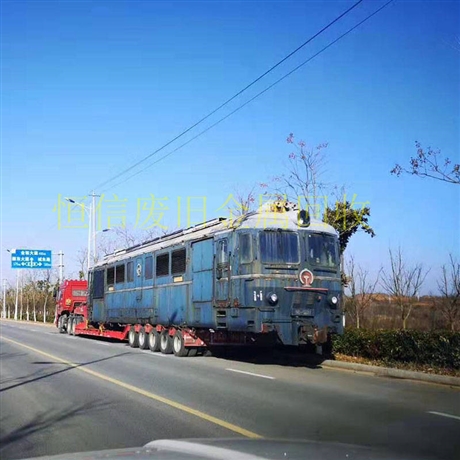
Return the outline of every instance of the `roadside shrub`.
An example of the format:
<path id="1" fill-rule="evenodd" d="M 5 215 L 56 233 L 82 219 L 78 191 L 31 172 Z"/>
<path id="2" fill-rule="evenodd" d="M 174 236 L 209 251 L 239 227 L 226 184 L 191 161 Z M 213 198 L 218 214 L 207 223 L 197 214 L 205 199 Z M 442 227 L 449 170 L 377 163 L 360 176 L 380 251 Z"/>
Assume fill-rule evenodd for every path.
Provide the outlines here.
<path id="1" fill-rule="evenodd" d="M 333 352 L 351 356 L 359 357 L 387 362 L 399 362 L 412 363 L 456 369 L 460 369 L 460 332 L 433 332 L 402 330 L 392 330 L 374 331 L 358 329 L 345 330 L 344 335 L 333 337 Z"/>

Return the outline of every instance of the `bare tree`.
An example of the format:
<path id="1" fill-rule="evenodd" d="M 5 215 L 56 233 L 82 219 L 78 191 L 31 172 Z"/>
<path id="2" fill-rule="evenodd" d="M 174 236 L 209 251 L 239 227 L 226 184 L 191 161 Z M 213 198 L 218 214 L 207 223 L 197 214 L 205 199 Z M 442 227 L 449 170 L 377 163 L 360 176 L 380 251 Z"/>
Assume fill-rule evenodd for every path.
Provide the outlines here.
<path id="1" fill-rule="evenodd" d="M 357 293 L 356 270 L 356 266 L 354 256 L 350 255 L 345 265 L 346 274 L 342 271 L 342 279 L 343 283 L 347 288 L 348 294 L 346 298 L 344 307 L 345 313 L 348 313 L 356 324 L 358 324 L 357 315 Z"/>
<path id="2" fill-rule="evenodd" d="M 280 196 L 286 196 L 292 201 L 296 202 L 303 199 L 305 200 L 305 208 L 309 213 L 317 218 L 321 218 L 321 205 L 320 203 L 321 197 L 324 201 L 323 206 L 324 210 L 327 206 L 326 188 L 329 186 L 324 182 L 321 179 L 325 171 L 326 159 L 325 150 L 328 146 L 327 142 L 318 145 L 314 148 L 308 148 L 306 144 L 303 140 L 296 142 L 294 140 L 294 134 L 291 132 L 286 141 L 293 147 L 293 151 L 289 155 L 289 162 L 287 167 L 288 173 L 273 178 L 274 189 L 276 194 Z M 298 203 L 303 207 L 303 203 Z"/>
<path id="3" fill-rule="evenodd" d="M 373 280 L 370 279 L 369 271 L 358 264 L 356 264 L 352 254 L 348 259 L 346 266 L 347 268 L 347 275 L 348 287 L 350 294 L 347 301 L 346 306 L 348 312 L 355 322 L 357 330 L 361 327 L 366 314 L 372 304 L 377 285 L 379 285 L 381 268 Z"/>
<path id="4" fill-rule="evenodd" d="M 259 187 L 265 188 L 267 184 L 263 184 L 259 185 L 254 185 L 250 187 L 238 185 L 233 187 L 233 189 L 224 205 L 220 209 L 225 209 L 228 211 L 230 220 L 231 219 L 239 217 L 255 210 L 258 206 L 262 204 L 260 198 L 262 195 L 261 193 L 259 199 L 257 198 L 256 192 Z"/>
<path id="5" fill-rule="evenodd" d="M 449 183 L 460 185 L 460 164 L 453 163 L 448 157 L 442 158 L 440 150 L 434 150 L 430 147 L 424 150 L 418 141 L 415 143 L 417 151 L 416 156 L 410 158 L 410 164 L 409 168 L 403 167 L 397 163 L 390 173 L 399 177 L 402 173 L 414 175 L 424 178 L 430 178 Z"/>
<path id="6" fill-rule="evenodd" d="M 429 271 L 425 270 L 422 264 L 416 264 L 412 266 L 407 266 L 405 262 L 401 247 L 395 253 L 390 247 L 389 251 L 390 259 L 390 267 L 389 271 L 382 269 L 381 284 L 386 293 L 393 298 L 400 311 L 400 316 L 403 330 L 407 328 L 407 321 L 411 313 L 417 296 L 419 296 L 422 285 Z"/>
<path id="7" fill-rule="evenodd" d="M 460 264 L 450 253 L 449 258 L 449 264 L 441 266 L 441 276 L 438 282 L 438 288 L 442 297 L 439 307 L 451 330 L 454 331 L 460 318 Z"/>
<path id="8" fill-rule="evenodd" d="M 6 295 L 7 319 L 8 318 L 9 320 L 12 316 L 12 311 L 14 311 L 15 299 L 15 288 L 13 288 L 10 283 L 7 288 Z"/>
<path id="9" fill-rule="evenodd" d="M 333 226 L 339 234 L 341 255 L 343 254 L 350 239 L 357 231 L 363 230 L 374 238 L 375 233 L 368 223 L 370 215 L 370 209 L 367 202 L 355 202 L 356 194 L 348 200 L 345 193 L 345 187 L 327 183 L 323 180 L 326 170 L 326 155 L 327 143 L 320 144 L 313 148 L 307 147 L 305 142 L 301 140 L 297 142 L 294 141 L 294 136 L 291 132 L 286 141 L 293 149 L 289 155 L 287 169 L 287 173 L 273 178 L 270 184 L 259 184 L 267 189 L 267 195 L 269 193 L 277 199 L 288 199 L 298 203 L 300 208 L 306 209 L 313 217 Z"/>
<path id="10" fill-rule="evenodd" d="M 111 254 L 117 250 L 124 249 L 154 238 L 163 234 L 170 233 L 171 230 L 167 231 L 162 231 L 155 227 L 155 228 L 144 230 L 138 230 L 128 227 L 113 227 L 110 232 L 104 232 L 97 240 L 96 254 L 91 262 L 96 263 L 105 257 L 106 255 Z M 78 250 L 76 260 L 78 262 L 79 272 L 79 279 L 86 279 L 87 275 L 87 264 L 88 250 L 86 247 Z"/>
<path id="11" fill-rule="evenodd" d="M 86 279 L 87 265 L 88 249 L 86 248 L 77 250 L 77 255 L 76 259 L 79 265 L 78 264 L 79 270 L 79 279 L 82 280 Z"/>
<path id="12" fill-rule="evenodd" d="M 44 291 L 43 312 L 43 322 L 46 323 L 47 315 L 47 308 L 48 300 L 50 292 L 51 285 L 50 282 L 51 275 L 49 269 L 48 271 L 47 269 L 46 274 L 44 281 Z"/>
<path id="13" fill-rule="evenodd" d="M 35 281 L 33 281 L 33 285 L 31 290 L 32 310 L 33 314 L 33 318 L 34 322 L 37 322 L 37 297 L 38 291 L 37 286 Z"/>

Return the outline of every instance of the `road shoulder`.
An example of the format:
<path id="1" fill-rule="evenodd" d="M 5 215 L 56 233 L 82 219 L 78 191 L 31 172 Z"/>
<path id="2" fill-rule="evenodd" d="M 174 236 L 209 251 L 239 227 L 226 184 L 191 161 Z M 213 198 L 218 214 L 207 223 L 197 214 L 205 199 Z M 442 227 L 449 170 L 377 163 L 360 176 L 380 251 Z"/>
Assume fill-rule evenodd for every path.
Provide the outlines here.
<path id="1" fill-rule="evenodd" d="M 331 360 L 326 360 L 321 363 L 321 367 L 359 372 L 371 373 L 375 375 L 403 379 L 407 379 L 424 382 L 441 384 L 460 388 L 460 378 L 451 376 L 431 374 L 421 372 L 404 370 L 400 369 L 362 364 Z"/>

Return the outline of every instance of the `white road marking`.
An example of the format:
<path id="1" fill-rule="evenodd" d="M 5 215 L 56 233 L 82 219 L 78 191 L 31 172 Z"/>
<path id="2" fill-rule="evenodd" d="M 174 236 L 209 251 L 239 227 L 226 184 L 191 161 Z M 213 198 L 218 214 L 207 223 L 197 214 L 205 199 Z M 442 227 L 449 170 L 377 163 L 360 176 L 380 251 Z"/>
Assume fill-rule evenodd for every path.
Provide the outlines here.
<path id="1" fill-rule="evenodd" d="M 113 347 L 114 344 L 113 343 L 101 342 L 96 342 L 100 345 L 104 346 Z"/>
<path id="2" fill-rule="evenodd" d="M 226 368 L 227 371 L 236 372 L 236 373 L 240 373 L 257 377 L 273 380 L 275 380 L 275 378 L 273 377 L 264 375 L 240 370 L 228 368 Z"/>
<path id="3" fill-rule="evenodd" d="M 141 353 L 146 354 L 153 357 L 160 357 L 167 358 L 171 356 L 172 355 L 167 355 L 160 352 L 152 352 L 149 350 L 142 350 Z"/>
<path id="4" fill-rule="evenodd" d="M 113 343 L 109 343 L 96 340 L 91 340 L 93 341 L 89 342 L 88 343 L 100 345 L 104 346 L 113 347 L 114 344 Z M 73 338 L 78 338 L 78 336 L 77 336 Z"/>
<path id="5" fill-rule="evenodd" d="M 441 416 L 458 420 L 460 420 L 460 416 L 457 416 L 440 412 L 432 411 L 427 412 L 434 415 L 438 415 Z"/>

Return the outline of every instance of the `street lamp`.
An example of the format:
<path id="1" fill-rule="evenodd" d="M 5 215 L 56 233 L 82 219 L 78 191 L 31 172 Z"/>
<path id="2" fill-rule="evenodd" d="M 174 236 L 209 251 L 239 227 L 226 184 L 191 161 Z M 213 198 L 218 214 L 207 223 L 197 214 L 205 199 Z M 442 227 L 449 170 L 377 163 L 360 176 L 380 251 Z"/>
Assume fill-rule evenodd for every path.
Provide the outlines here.
<path id="1" fill-rule="evenodd" d="M 107 228 L 96 232 L 96 217 L 95 213 L 96 209 L 96 203 L 95 198 L 101 196 L 91 192 L 92 201 L 88 208 L 84 204 L 76 202 L 76 201 L 70 198 L 64 198 L 69 202 L 76 205 L 81 207 L 88 215 L 89 220 L 88 227 L 88 238 L 87 261 L 87 276 L 89 276 L 89 271 L 91 267 L 91 257 L 95 261 L 96 255 L 96 236 L 98 233 L 105 232 L 109 231 L 111 229 Z"/>
<path id="2" fill-rule="evenodd" d="M 7 280 L 5 279 L 3 279 L 3 300 L 2 317 L 4 319 L 6 319 L 7 315 L 6 314 L 6 290 Z"/>
<path id="3" fill-rule="evenodd" d="M 92 210 L 92 205 L 89 206 L 89 211 L 85 205 L 80 203 L 79 203 L 72 199 L 66 197 L 65 200 L 80 207 L 86 212 L 87 212 L 89 221 L 88 224 L 88 240 L 87 245 L 88 243 L 87 252 L 87 269 L 88 275 L 90 270 L 91 250 L 92 234 L 93 230 L 92 225 L 92 220 L 93 215 Z"/>

